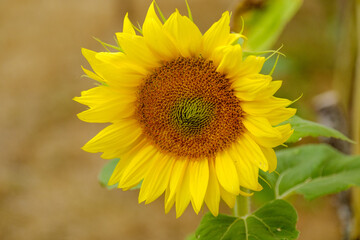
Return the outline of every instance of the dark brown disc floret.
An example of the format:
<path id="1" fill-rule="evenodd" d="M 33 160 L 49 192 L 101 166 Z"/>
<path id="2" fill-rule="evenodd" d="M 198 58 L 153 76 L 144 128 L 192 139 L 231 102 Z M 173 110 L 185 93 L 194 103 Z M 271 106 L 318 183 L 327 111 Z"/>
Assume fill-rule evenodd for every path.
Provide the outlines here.
<path id="1" fill-rule="evenodd" d="M 178 157 L 197 159 L 215 156 L 216 153 L 227 148 L 242 134 L 244 127 L 241 120 L 243 114 L 239 100 L 234 94 L 229 81 L 224 74 L 218 72 L 212 62 L 201 58 L 181 58 L 172 61 L 166 62 L 145 79 L 143 85 L 139 87 L 136 115 L 148 140 L 162 152 Z"/>

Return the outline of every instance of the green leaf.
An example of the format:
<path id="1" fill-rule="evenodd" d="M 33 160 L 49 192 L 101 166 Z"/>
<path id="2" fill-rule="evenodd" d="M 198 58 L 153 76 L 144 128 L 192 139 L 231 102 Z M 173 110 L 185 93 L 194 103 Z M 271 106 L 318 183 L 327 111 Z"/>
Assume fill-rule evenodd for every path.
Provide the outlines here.
<path id="1" fill-rule="evenodd" d="M 271 173 L 260 172 L 261 176 L 271 185 L 262 184 L 265 190 L 265 193 L 255 194 L 263 198 L 266 193 L 267 199 L 282 199 L 294 193 L 300 194 L 309 199 L 313 199 L 318 197 L 343 191 L 352 186 L 360 186 L 360 156 L 348 156 L 341 153 L 327 145 L 323 144 L 318 144 L 314 145 L 308 145 L 282 150 L 277 152 L 278 162 L 277 173 Z"/>
<path id="2" fill-rule="evenodd" d="M 116 166 L 120 159 L 111 159 L 113 160 L 109 160 L 102 169 L 99 175 L 98 176 L 99 184 L 100 182 L 101 186 L 108 188 L 106 189 L 111 189 L 116 188 L 116 184 L 111 186 L 107 185 L 110 178 Z"/>
<path id="3" fill-rule="evenodd" d="M 310 136 L 314 137 L 318 137 L 320 136 L 337 138 L 343 140 L 354 143 L 353 142 L 353 141 L 338 131 L 320 124 L 306 120 L 303 119 L 297 116 L 295 116 L 290 119 L 282 124 L 290 123 L 293 129 L 294 129 L 294 133 L 292 135 L 287 141 L 289 143 L 296 142 L 300 140 L 304 137 Z"/>
<path id="4" fill-rule="evenodd" d="M 296 239 L 299 233 L 296 229 L 297 214 L 294 208 L 287 202 L 283 200 L 275 200 L 268 203 L 250 215 L 239 218 L 225 215 L 221 215 L 214 217 L 211 213 L 207 213 L 203 218 L 195 235 L 196 239 L 205 240 L 275 240 L 285 239 L 289 240 Z"/>
<path id="5" fill-rule="evenodd" d="M 273 0 L 269 1 L 266 1 L 264 5 L 259 8 L 255 10 L 251 11 L 251 16 L 247 17 L 245 14 L 245 26 L 248 31 L 245 35 L 246 35 L 248 39 L 247 48 L 251 51 L 260 51 L 265 50 L 271 48 L 276 41 L 286 25 L 296 13 L 302 4 L 302 0 Z"/>
<path id="6" fill-rule="evenodd" d="M 197 239 L 195 235 L 195 233 L 193 233 L 189 235 L 184 239 L 189 240 L 196 240 Z"/>

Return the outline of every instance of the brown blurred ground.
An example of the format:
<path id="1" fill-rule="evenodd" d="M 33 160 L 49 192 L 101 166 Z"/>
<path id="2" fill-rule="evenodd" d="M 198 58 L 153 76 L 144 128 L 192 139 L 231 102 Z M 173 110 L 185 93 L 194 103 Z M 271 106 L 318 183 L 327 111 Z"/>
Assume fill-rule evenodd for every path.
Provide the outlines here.
<path id="1" fill-rule="evenodd" d="M 80 91 L 93 87 L 93 83 L 85 78 L 79 78 L 82 73 L 80 66 L 87 64 L 80 53 L 80 48 L 84 47 L 98 51 L 102 50 L 101 46 L 93 40 L 92 35 L 112 44 L 115 31 L 120 31 L 124 14 L 128 11 L 133 22 L 143 21 L 150 0 L 110 0 L 104 1 L 96 0 L 56 1 L 34 0 L 0 0 L 0 161 L 0 239 L 5 240 L 90 239 L 182 239 L 196 229 L 201 217 L 195 215 L 190 208 L 180 219 L 176 219 L 173 211 L 168 215 L 164 214 L 162 198 L 147 206 L 137 204 L 137 191 L 124 192 L 120 190 L 108 191 L 100 187 L 97 181 L 97 174 L 106 161 L 101 159 L 98 155 L 84 152 L 79 148 L 105 125 L 83 123 L 76 118 L 76 114 L 86 108 L 72 101 L 72 97 L 80 95 Z M 290 64 L 296 61 L 298 48 L 306 49 L 306 41 L 316 44 L 327 36 L 326 31 L 320 40 L 321 25 L 326 23 L 330 13 L 322 7 L 333 1 L 308 1 L 283 34 L 281 42 L 290 47 L 284 49 L 290 63 L 279 68 L 278 72 L 287 69 L 281 76 L 286 82 L 285 86 L 297 85 L 297 90 L 286 94 L 294 98 L 304 91 L 311 97 L 304 97 L 305 107 L 314 94 L 327 89 L 321 84 L 332 75 L 331 59 L 319 66 L 310 67 L 306 64 L 293 75 Z M 300 215 L 299 227 L 302 232 L 302 239 L 310 240 L 315 239 L 339 239 L 338 223 L 331 198 L 327 200 L 319 200 L 310 206 L 301 201 L 297 204 Z M 202 32 L 226 10 L 230 10 L 235 4 L 236 0 L 189 0 L 195 20 Z M 157 0 L 163 11 L 167 16 L 176 8 L 186 14 L 184 0 Z M 304 63 L 318 60 L 312 51 L 308 59 L 303 59 Z M 310 16 L 316 16 L 320 19 L 317 24 L 310 20 Z M 300 41 L 294 43 L 294 33 Z M 295 82 L 301 78 L 307 78 L 302 82 Z M 301 34 L 303 30 L 307 32 L 305 37 Z M 300 110 L 305 113 L 312 110 Z"/>

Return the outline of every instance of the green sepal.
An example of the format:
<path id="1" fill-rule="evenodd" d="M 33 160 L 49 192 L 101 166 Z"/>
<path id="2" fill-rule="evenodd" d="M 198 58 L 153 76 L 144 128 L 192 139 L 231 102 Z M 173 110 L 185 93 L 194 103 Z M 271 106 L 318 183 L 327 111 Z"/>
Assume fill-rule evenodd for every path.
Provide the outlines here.
<path id="1" fill-rule="evenodd" d="M 108 47 L 116 50 L 120 52 L 124 52 L 123 51 L 120 47 L 121 46 L 116 46 L 106 43 L 95 37 L 93 37 L 96 41 L 100 43 L 109 53 L 110 51 L 108 48 Z"/>

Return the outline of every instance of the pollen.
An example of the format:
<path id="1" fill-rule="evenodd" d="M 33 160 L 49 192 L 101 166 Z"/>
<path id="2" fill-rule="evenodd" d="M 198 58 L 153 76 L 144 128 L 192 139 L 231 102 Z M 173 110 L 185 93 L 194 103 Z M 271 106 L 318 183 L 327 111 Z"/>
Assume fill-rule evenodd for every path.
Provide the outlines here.
<path id="1" fill-rule="evenodd" d="M 181 57 L 171 61 L 165 62 L 162 66 L 154 69 L 153 73 L 145 78 L 143 83 L 139 88 L 137 100 L 136 116 L 143 130 L 144 135 L 162 152 L 181 158 L 197 159 L 214 157 L 216 153 L 227 148 L 243 133 L 244 129 L 242 122 L 243 112 L 240 106 L 240 100 L 234 95 L 230 81 L 224 74 L 217 72 L 215 67 L 211 61 L 200 58 L 185 58 Z"/>

